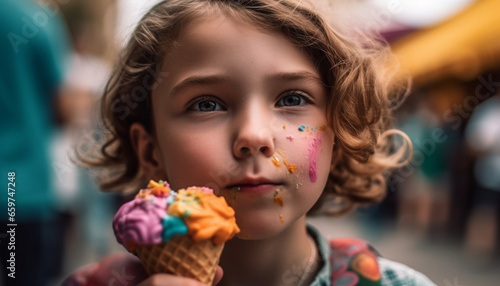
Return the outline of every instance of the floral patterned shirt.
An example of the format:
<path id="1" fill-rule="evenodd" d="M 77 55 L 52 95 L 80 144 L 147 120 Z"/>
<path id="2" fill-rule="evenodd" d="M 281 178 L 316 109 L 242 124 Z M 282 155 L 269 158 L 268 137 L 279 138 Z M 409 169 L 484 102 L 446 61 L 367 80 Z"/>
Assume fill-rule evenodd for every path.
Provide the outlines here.
<path id="1" fill-rule="evenodd" d="M 314 227 L 308 225 L 308 233 L 315 239 L 323 265 L 310 286 L 380 286 L 431 286 L 436 285 L 424 275 L 404 265 L 381 257 L 373 247 L 364 241 L 349 238 L 345 239 L 334 239 L 327 242 Z"/>

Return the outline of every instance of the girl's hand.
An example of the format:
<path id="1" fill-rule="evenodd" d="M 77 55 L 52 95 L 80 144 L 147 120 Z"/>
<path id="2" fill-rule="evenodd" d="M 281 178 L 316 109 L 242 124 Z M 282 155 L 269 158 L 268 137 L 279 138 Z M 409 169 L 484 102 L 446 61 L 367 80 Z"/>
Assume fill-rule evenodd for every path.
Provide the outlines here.
<path id="1" fill-rule="evenodd" d="M 151 276 L 137 286 L 150 286 L 161 285 L 178 286 L 176 285 L 183 286 L 206 286 L 206 285 L 194 279 L 177 276 L 172 275 L 168 274 L 156 274 Z M 215 276 L 214 281 L 212 285 L 216 285 L 222 278 L 223 272 L 222 268 L 218 265 Z"/>

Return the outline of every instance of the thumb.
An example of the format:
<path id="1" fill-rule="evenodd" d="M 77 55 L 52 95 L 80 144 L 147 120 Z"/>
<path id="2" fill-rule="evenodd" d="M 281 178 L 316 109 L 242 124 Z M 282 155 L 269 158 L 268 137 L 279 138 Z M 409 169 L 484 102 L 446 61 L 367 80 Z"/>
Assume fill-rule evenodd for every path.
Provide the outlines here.
<path id="1" fill-rule="evenodd" d="M 223 269 L 219 266 L 218 266 L 216 271 L 213 283 L 213 285 L 217 285 L 219 283 L 223 276 Z"/>

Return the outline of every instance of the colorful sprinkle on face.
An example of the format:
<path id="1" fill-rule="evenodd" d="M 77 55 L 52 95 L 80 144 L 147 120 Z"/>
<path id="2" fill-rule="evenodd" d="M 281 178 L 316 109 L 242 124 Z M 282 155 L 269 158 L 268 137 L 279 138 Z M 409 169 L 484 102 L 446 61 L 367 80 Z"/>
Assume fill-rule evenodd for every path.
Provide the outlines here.
<path id="1" fill-rule="evenodd" d="M 276 156 L 272 156 L 272 162 L 276 167 L 280 167 L 281 165 L 281 163 L 280 163 L 278 158 Z"/>
<path id="2" fill-rule="evenodd" d="M 282 125 L 282 128 L 285 129 L 286 129 L 286 125 Z"/>
<path id="3" fill-rule="evenodd" d="M 280 214 L 280 220 L 282 225 L 284 225 L 284 221 L 283 216 L 284 215 Z"/>
<path id="4" fill-rule="evenodd" d="M 295 138 L 294 137 L 293 135 L 287 135 L 286 138 L 287 139 L 292 142 Z"/>
<path id="5" fill-rule="evenodd" d="M 300 125 L 298 128 L 299 131 L 304 132 L 314 132 L 318 130 L 321 131 L 325 131 L 327 126 L 323 125 L 319 127 L 311 127 L 303 125 Z"/>

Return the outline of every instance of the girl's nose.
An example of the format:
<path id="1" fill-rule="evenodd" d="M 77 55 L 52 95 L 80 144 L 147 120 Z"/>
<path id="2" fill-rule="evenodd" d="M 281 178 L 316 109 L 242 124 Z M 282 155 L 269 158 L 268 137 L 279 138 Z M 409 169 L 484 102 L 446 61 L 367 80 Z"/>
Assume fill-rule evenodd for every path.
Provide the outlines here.
<path id="1" fill-rule="evenodd" d="M 270 124 L 269 116 L 266 116 L 265 112 L 255 112 L 255 108 L 253 112 L 249 112 L 236 120 L 235 121 L 235 129 L 237 133 L 233 148 L 233 153 L 236 158 L 243 159 L 261 154 L 267 157 L 271 157 L 275 150 L 273 133 Z"/>

